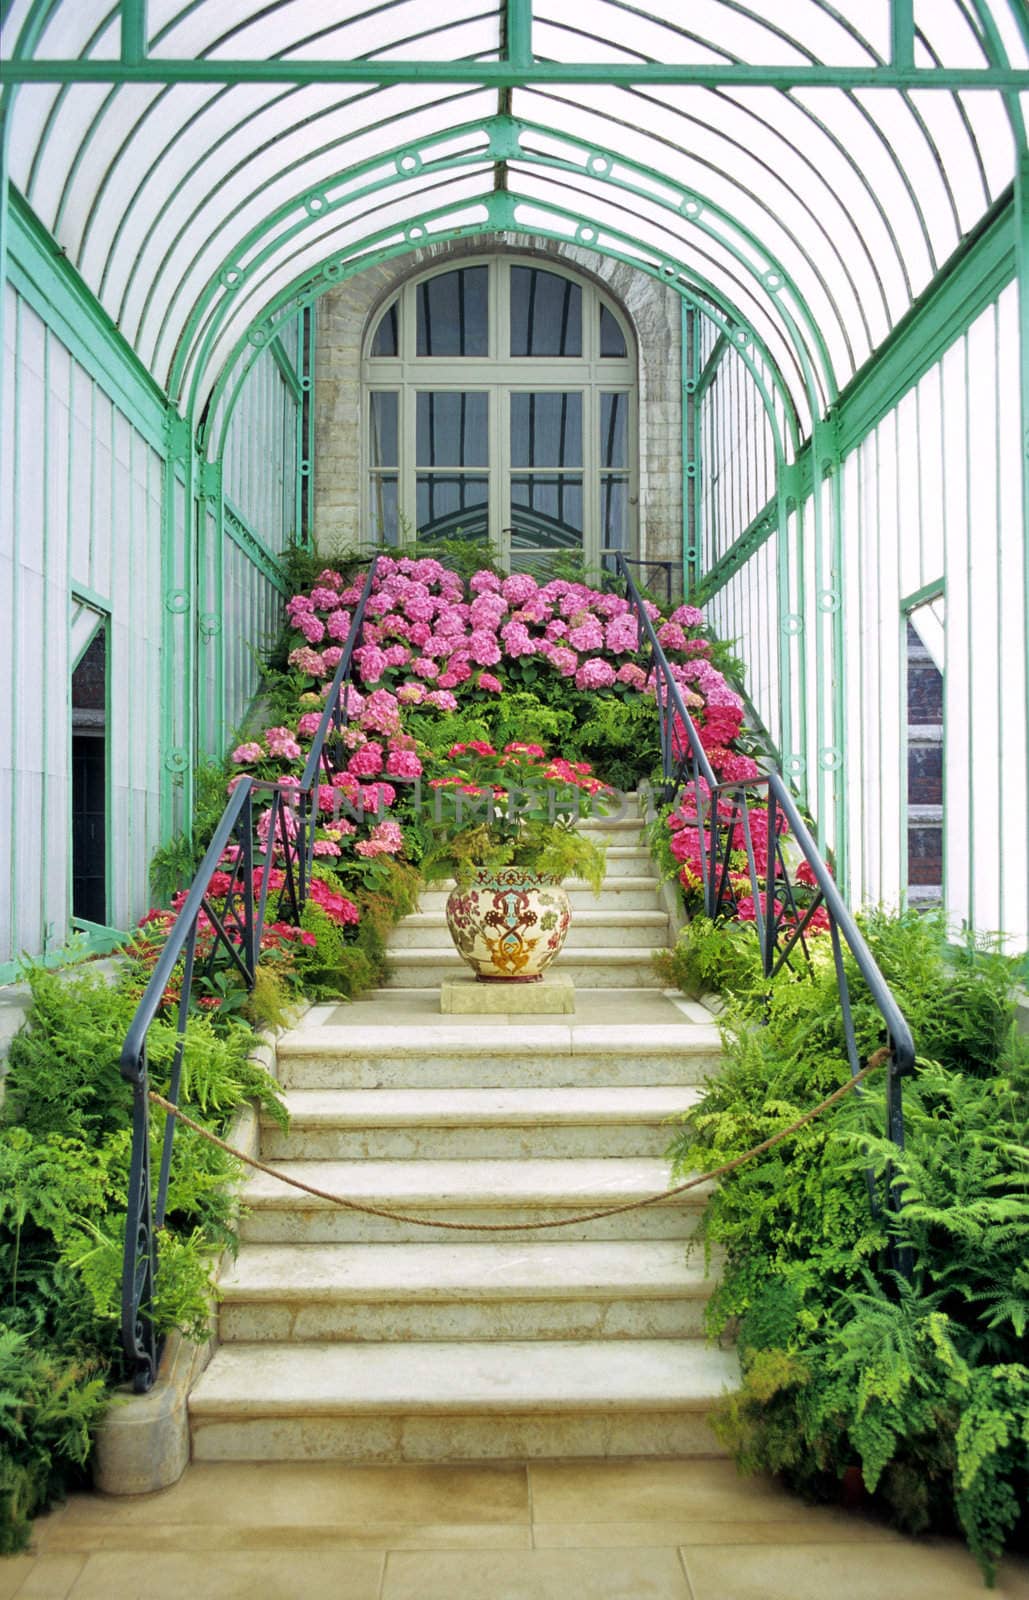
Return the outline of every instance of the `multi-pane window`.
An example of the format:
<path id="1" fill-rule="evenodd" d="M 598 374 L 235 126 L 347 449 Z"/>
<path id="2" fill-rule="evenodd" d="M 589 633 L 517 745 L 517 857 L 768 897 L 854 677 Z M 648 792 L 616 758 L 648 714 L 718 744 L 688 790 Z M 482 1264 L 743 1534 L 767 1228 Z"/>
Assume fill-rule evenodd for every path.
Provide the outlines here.
<path id="1" fill-rule="evenodd" d="M 437 272 L 406 285 L 376 317 L 369 333 L 364 369 L 369 536 L 390 545 L 415 532 L 422 538 L 488 539 L 515 568 L 560 551 L 581 553 L 590 564 L 612 564 L 615 550 L 631 550 L 634 540 L 635 351 L 625 320 L 591 283 L 522 260 L 493 259 Z"/>

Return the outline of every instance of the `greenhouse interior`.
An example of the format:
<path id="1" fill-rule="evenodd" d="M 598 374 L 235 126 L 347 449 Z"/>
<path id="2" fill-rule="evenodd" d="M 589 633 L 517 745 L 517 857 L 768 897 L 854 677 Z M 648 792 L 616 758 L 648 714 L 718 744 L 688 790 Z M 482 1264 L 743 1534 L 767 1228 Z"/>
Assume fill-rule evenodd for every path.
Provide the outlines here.
<path id="1" fill-rule="evenodd" d="M 886 1135 L 903 1148 L 899 1079 L 932 1052 L 884 945 L 856 931 L 886 914 L 948 952 L 989 952 L 1025 981 L 1029 925 L 1029 14 L 1025 0 L 480 0 L 376 0 L 3 0 L 0 4 L 0 604 L 7 691 L 0 720 L 0 789 L 10 890 L 0 895 L 0 993 L 103 959 L 192 915 L 170 993 L 181 1011 L 171 1099 L 177 1102 L 198 926 L 253 986 L 266 913 L 283 968 L 335 918 L 340 980 L 312 979 L 313 1008 L 279 1046 L 279 1081 L 301 1097 L 332 1089 L 308 1030 L 360 1034 L 396 1028 L 384 1052 L 411 1059 L 452 979 L 431 939 L 443 901 L 397 898 L 396 924 L 355 975 L 356 924 L 422 856 L 411 818 L 326 827 L 311 774 L 352 798 L 328 753 L 348 743 L 362 803 L 467 745 L 433 748 L 430 707 L 530 764 L 547 728 L 630 804 L 595 830 L 632 889 L 573 915 L 564 979 L 578 1006 L 531 1022 L 592 1060 L 576 1029 L 613 1030 L 611 1050 L 661 1024 L 684 1056 L 716 1049 L 698 941 L 687 962 L 667 880 L 692 910 L 756 925 L 769 981 L 826 927 L 839 986 L 847 1082 L 876 1069 L 865 1001 L 846 987 L 868 979 L 891 1063 Z M 546 1369 L 522 1427 L 476 1391 L 454 1399 L 449 1455 L 419 1412 L 390 1444 L 328 1393 L 377 1392 L 370 1333 L 311 1312 L 318 1363 L 293 1378 L 322 1422 L 255 1407 L 277 1375 L 221 1366 L 233 1352 L 287 1349 L 280 1331 L 226 1333 L 191 1398 L 193 1463 L 490 1461 L 611 1457 L 703 1462 L 712 1445 L 693 1399 L 731 1386 L 725 1337 L 697 1381 L 657 1368 L 691 1338 L 666 1308 L 649 1333 L 613 1332 L 627 1392 L 609 1429 L 611 1350 L 555 1317 L 547 1332 L 483 1334 L 471 1313 L 400 1312 L 382 1350 L 422 1348 L 428 1390 L 448 1392 L 456 1341 L 481 1341 L 483 1365 L 547 1339 L 595 1387 L 572 1421 L 564 1371 Z M 122 1059 L 134 1136 L 120 1355 L 103 1370 L 148 1391 L 169 1347 L 151 1333 L 172 1137 L 152 1213 L 145 1046 Z M 1003 1414 L 1009 1476 L 969 1512 L 968 1436 L 956 1434 L 968 1543 L 991 1571 L 1029 1485 L 1029 1377 Z M 396 1093 L 500 1093 L 485 1041 L 502 1023 L 538 1094 L 556 1093 L 510 1004 L 443 1020 L 486 1070 L 403 1083 Z M 654 1130 L 645 1173 L 574 1191 L 580 1210 L 652 1188 L 677 1080 L 639 1072 Z M 704 1548 L 666 1593 L 745 1597 Z M 259 1202 L 254 1240 L 344 1249 L 327 1225 L 290 1233 Z M 867 1172 L 873 1217 L 904 1206 L 889 1154 Z M 379 1595 L 474 1593 L 445 1570 L 408 1590 L 395 1557 Z M 652 777 L 666 836 L 660 850 L 637 823 L 636 783 Z M 582 733 L 618 716 L 632 728 L 612 769 Z M 922 1282 L 894 1231 L 880 1282 Z M 311 1112 L 308 1155 L 327 1171 L 340 1150 Z M 200 862 L 213 837 L 226 901 L 218 920 Z M 806 1092 L 779 1096 L 798 1115 L 836 1085 L 817 1073 Z M 487 1249 L 481 1193 L 457 1250 Z M 716 1168 L 736 1147 L 700 1136 L 692 1164 Z M 540 1167 L 585 1155 L 563 1130 Z M 204 1004 L 230 1003 L 213 953 Z M 508 1148 L 488 1131 L 467 1148 L 499 1161 Z M 1025 1172 L 1003 1190 L 1026 1227 Z M 513 1565 L 481 1592 L 520 1595 Z M 264 1158 L 295 1158 L 261 1123 Z M 392 1082 L 355 1065 L 350 1092 Z M 522 1196 L 505 1227 L 527 1227 L 535 1201 Z M 133 1488 L 162 1488 L 178 1475 L 163 1465 Z M 655 1222 L 646 1249 L 680 1236 Z M 1029 1593 L 1024 1566 L 1000 1593 Z M 439 1160 L 465 1149 L 451 1128 Z"/>

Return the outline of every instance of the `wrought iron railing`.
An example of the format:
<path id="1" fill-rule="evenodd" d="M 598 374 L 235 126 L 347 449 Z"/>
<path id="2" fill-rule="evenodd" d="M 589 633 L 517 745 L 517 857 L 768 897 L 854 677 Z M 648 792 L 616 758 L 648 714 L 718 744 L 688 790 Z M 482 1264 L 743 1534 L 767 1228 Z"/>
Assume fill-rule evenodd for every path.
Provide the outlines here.
<path id="1" fill-rule="evenodd" d="M 132 1140 L 122 1285 L 122 1342 L 139 1393 L 151 1388 L 161 1353 L 152 1312 L 158 1268 L 157 1237 L 165 1219 L 176 1118 L 166 1113 L 156 1193 L 152 1185 L 147 1036 L 172 987 L 178 988 L 177 1041 L 171 1069 L 168 1099 L 178 1105 L 191 993 L 198 966 L 198 939 L 208 974 L 220 960 L 232 964 L 249 990 L 254 984 L 269 900 L 274 895 L 278 916 L 298 924 L 310 886 L 320 777 L 338 772 L 355 651 L 360 644 L 377 562 L 372 560 L 300 782 L 262 782 L 245 775 L 237 781 L 205 855 L 167 937 L 126 1036 L 120 1059 L 121 1073 L 133 1086 Z M 254 801 L 267 800 L 259 831 Z"/>
<path id="2" fill-rule="evenodd" d="M 730 858 L 741 836 L 747 859 L 747 878 L 764 975 L 770 978 L 796 957 L 808 956 L 807 936 L 816 913 L 823 907 L 828 919 L 847 1060 L 852 1077 L 861 1071 L 843 945 L 847 946 L 881 1016 L 890 1054 L 886 1065 L 886 1135 L 899 1150 L 904 1146 L 902 1078 L 914 1068 L 915 1054 L 911 1031 L 892 993 L 781 775 L 775 770 L 745 781 L 718 781 L 627 564 L 619 556 L 619 571 L 639 627 L 641 648 L 649 647 L 659 719 L 664 805 L 674 801 L 685 789 L 695 821 L 704 909 L 709 918 L 738 916 L 740 902 Z M 798 898 L 784 848 L 784 824 L 808 866 L 812 880 L 809 897 Z M 755 805 L 767 806 L 764 877 L 759 870 L 751 811 Z M 896 1205 L 892 1171 L 887 1170 L 883 1181 L 888 1205 Z M 882 1204 L 873 1175 L 868 1173 L 869 1194 L 875 1210 Z"/>

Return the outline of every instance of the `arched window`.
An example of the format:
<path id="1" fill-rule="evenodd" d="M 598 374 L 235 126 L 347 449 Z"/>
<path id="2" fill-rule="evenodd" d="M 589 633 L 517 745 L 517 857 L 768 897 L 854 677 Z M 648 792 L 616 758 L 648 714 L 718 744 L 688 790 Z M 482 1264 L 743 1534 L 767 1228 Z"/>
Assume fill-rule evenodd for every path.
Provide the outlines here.
<path id="1" fill-rule="evenodd" d="M 513 569 L 560 551 L 582 554 L 588 564 L 613 565 L 614 552 L 635 548 L 636 359 L 631 332 L 621 314 L 589 282 L 529 259 L 513 257 L 470 262 L 412 280 L 378 313 L 369 332 L 364 359 L 368 538 L 395 545 L 406 532 L 424 538 L 490 539 Z"/>

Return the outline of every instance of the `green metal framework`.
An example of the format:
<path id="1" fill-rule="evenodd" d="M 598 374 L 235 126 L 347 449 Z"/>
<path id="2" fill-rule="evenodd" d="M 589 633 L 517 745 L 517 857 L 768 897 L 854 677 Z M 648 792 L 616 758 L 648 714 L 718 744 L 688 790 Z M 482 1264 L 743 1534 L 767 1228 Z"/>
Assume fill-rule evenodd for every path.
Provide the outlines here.
<path id="1" fill-rule="evenodd" d="M 1023 0 L 784 0 L 771 17 L 753 0 L 710 0 L 701 25 L 670 0 L 640 8 L 624 0 L 593 0 L 588 41 L 569 0 L 499 0 L 476 11 L 391 0 L 295 30 L 295 7 L 237 3 L 227 20 L 214 0 L 5 0 L 0 6 L 0 274 L 41 304 L 161 452 L 165 463 L 164 827 L 187 818 L 194 748 L 224 732 L 190 697 L 198 639 L 215 640 L 223 618 L 199 607 L 193 578 L 210 538 L 218 597 L 226 537 L 276 583 L 273 561 L 222 487 L 225 445 L 254 366 L 269 352 L 296 403 L 296 529 L 301 532 L 314 472 L 312 306 L 350 277 L 432 245 L 490 235 L 571 245 L 627 264 L 680 295 L 683 333 L 683 571 L 687 585 L 718 593 L 770 538 L 776 538 L 783 763 L 844 851 L 845 670 L 841 471 L 845 459 L 1012 278 L 1019 283 L 1025 525 L 1029 523 L 1029 17 Z M 768 415 L 777 466 L 775 493 L 712 568 L 703 570 L 698 523 L 701 407 L 728 355 L 743 363 Z M 794 707 L 807 707 L 811 661 L 821 662 L 815 700 L 817 775 L 808 772 Z M 718 328 L 714 350 L 699 364 L 698 318 Z"/>

